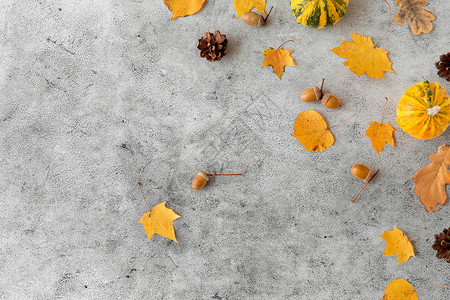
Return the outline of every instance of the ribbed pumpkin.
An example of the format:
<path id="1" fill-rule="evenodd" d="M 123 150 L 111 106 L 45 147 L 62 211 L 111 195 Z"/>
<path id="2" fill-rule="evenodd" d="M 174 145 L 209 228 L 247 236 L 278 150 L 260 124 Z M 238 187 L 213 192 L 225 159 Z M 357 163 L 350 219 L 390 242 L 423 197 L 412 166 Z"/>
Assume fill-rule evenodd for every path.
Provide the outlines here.
<path id="1" fill-rule="evenodd" d="M 405 93 L 400 100 L 397 109 L 397 122 L 401 128 L 415 138 L 424 139 L 430 139 L 438 136 L 444 132 L 450 123 L 450 102 L 448 94 L 445 91 L 438 83 L 431 83 L 427 81 L 423 81 L 410 87 Z"/>
<path id="2" fill-rule="evenodd" d="M 319 29 L 327 26 L 331 26 L 339 22 L 346 12 L 349 0 L 291 0 L 291 5 L 292 11 L 297 20 L 297 22 L 305 25 L 309 27 L 319 28 Z"/>

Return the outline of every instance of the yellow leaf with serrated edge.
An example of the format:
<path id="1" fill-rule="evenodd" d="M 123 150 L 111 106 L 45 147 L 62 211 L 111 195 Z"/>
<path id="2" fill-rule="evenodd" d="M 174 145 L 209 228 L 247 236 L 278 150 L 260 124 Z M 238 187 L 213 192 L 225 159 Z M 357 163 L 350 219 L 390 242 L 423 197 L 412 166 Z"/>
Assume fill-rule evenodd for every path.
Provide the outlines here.
<path id="1" fill-rule="evenodd" d="M 164 2 L 169 9 L 173 12 L 172 20 L 178 17 L 182 17 L 194 14 L 201 10 L 206 0 L 164 0 Z"/>
<path id="2" fill-rule="evenodd" d="M 384 72 L 394 72 L 392 69 L 392 63 L 387 56 L 389 52 L 374 45 L 371 38 L 352 33 L 351 32 L 353 41 L 345 41 L 343 40 L 341 45 L 331 50 L 332 52 L 341 57 L 349 59 L 344 64 L 354 73 L 360 76 L 365 73 L 372 78 L 384 78 Z"/>
<path id="3" fill-rule="evenodd" d="M 383 299 L 381 300 L 418 300 L 418 296 L 417 293 L 410 283 L 404 279 L 399 278 L 394 280 L 387 285 L 385 289 L 385 293 Z"/>
<path id="4" fill-rule="evenodd" d="M 382 124 L 378 122 L 370 122 L 367 130 L 365 135 L 371 139 L 372 145 L 378 155 L 380 151 L 384 149 L 386 143 L 387 143 L 395 148 L 395 143 L 394 134 L 395 128 L 391 125 L 386 123 Z"/>
<path id="5" fill-rule="evenodd" d="M 394 226 L 394 230 L 390 231 L 385 231 L 381 236 L 387 243 L 383 256 L 389 256 L 398 255 L 398 265 L 409 260 L 409 257 L 414 256 L 415 258 L 413 247 L 411 243 L 405 234 Z"/>
<path id="6" fill-rule="evenodd" d="M 159 234 L 174 241 L 178 243 L 175 236 L 175 231 L 172 222 L 181 217 L 171 209 L 167 208 L 165 205 L 166 201 L 153 207 L 152 210 L 147 212 L 143 215 L 138 223 L 142 223 L 146 232 L 148 236 L 149 242 L 154 233 Z"/>
<path id="7" fill-rule="evenodd" d="M 327 123 L 319 113 L 313 110 L 309 110 L 303 112 L 298 115 L 296 121 L 294 125 L 294 133 L 291 135 L 299 140 L 306 149 L 311 152 L 319 152 L 323 151 L 327 149 L 333 145 L 335 140 L 332 133 L 328 128 Z"/>
<path id="8" fill-rule="evenodd" d="M 240 18 L 242 14 L 250 11 L 254 8 L 264 14 L 265 14 L 265 7 L 266 1 L 264 0 L 236 0 L 234 1 L 235 5 L 235 9 L 237 13 L 237 18 Z"/>
<path id="9" fill-rule="evenodd" d="M 271 48 L 267 49 L 262 52 L 265 56 L 262 68 L 269 66 L 273 66 L 273 72 L 277 74 L 281 81 L 282 76 L 284 72 L 285 66 L 295 66 L 294 60 L 290 55 L 293 51 L 289 49 L 285 49 L 281 47 L 281 48 L 277 49 Z"/>

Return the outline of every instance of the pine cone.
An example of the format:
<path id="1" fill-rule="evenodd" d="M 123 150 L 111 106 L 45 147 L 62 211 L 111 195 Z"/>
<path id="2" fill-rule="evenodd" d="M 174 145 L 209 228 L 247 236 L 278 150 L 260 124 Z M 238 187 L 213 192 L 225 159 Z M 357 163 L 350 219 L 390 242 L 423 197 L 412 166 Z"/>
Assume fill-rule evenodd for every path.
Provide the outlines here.
<path id="1" fill-rule="evenodd" d="M 446 53 L 448 54 L 444 54 L 440 56 L 440 61 L 435 63 L 436 66 L 438 70 L 438 72 L 437 74 L 441 77 L 447 79 L 447 81 L 450 81 L 450 52 Z"/>
<path id="2" fill-rule="evenodd" d="M 206 58 L 209 62 L 216 61 L 220 61 L 227 51 L 227 42 L 226 35 L 221 34 L 219 30 L 215 30 L 214 34 L 210 32 L 205 32 L 206 37 L 201 37 L 198 44 L 197 48 L 201 51 L 200 56 Z"/>
<path id="3" fill-rule="evenodd" d="M 439 234 L 435 234 L 435 242 L 432 246 L 433 249 L 438 251 L 437 255 L 435 256 L 439 259 L 446 259 L 449 264 L 450 262 L 450 228 L 446 229 L 445 229 Z"/>

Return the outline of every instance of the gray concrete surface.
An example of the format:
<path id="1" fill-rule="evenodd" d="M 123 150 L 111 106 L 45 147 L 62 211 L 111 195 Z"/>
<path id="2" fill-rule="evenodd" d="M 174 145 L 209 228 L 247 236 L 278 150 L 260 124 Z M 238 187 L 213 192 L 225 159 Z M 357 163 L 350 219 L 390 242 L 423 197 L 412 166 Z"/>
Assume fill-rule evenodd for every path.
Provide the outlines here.
<path id="1" fill-rule="evenodd" d="M 428 9 L 436 15 L 435 28 L 429 35 L 412 36 L 409 26 L 394 25 L 380 46 L 388 51 L 396 74 L 385 72 L 387 79 L 377 80 L 351 73 L 330 49 L 351 38 L 350 31 L 380 39 L 388 24 L 389 9 L 383 1 L 351 0 L 347 16 L 335 27 L 318 31 L 298 25 L 290 11 L 289 1 L 267 1 L 275 7 L 265 28 L 252 28 L 237 20 L 232 1 L 209 1 L 199 14 L 170 21 L 171 13 L 161 0 L 99 0 L 3 0 L 0 4 L 0 196 L 0 299 L 382 299 L 385 287 L 392 279 L 405 278 L 418 288 L 433 284 L 450 285 L 450 265 L 435 258 L 433 234 L 449 226 L 450 205 L 440 206 L 437 213 L 427 213 L 413 192 L 412 176 L 442 144 L 449 142 L 450 130 L 434 140 L 419 141 L 397 130 L 397 149 L 387 146 L 379 158 L 364 135 L 368 121 L 380 121 L 385 95 L 390 99 L 385 119 L 396 127 L 394 111 L 401 95 L 411 85 L 422 80 L 438 81 L 450 91 L 450 84 L 437 76 L 434 64 L 440 54 L 450 51 L 449 1 L 443 0 L 430 1 Z M 311 108 L 321 112 L 331 126 L 357 112 L 357 117 L 332 130 L 337 142 L 324 153 L 308 153 L 291 134 L 297 113 Z M 148 243 L 142 224 L 136 224 L 146 209 L 138 191 L 137 180 L 142 180 L 144 196 L 151 205 L 164 201 L 183 217 L 174 223 L 179 244 L 157 235 Z M 395 225 L 411 238 L 417 255 L 398 267 L 396 257 L 381 257 L 386 243 L 378 236 Z M 221 62 L 211 64 L 200 58 L 196 40 L 205 32 L 218 29 L 229 37 L 229 52 Z M 261 69 L 264 48 L 277 47 L 288 39 L 297 67 L 288 67 L 281 82 L 270 68 Z M 303 89 L 319 84 L 322 77 L 327 78 L 326 89 L 342 99 L 344 105 L 337 111 L 327 110 L 318 103 L 303 103 L 298 100 Z M 350 202 L 363 185 L 348 172 L 354 163 L 365 163 L 381 172 L 354 205 Z M 246 172 L 243 178 L 218 178 L 201 191 L 194 192 L 189 185 L 198 170 L 227 172 Z M 450 290 L 432 288 L 419 291 L 420 299 L 449 299 Z"/>

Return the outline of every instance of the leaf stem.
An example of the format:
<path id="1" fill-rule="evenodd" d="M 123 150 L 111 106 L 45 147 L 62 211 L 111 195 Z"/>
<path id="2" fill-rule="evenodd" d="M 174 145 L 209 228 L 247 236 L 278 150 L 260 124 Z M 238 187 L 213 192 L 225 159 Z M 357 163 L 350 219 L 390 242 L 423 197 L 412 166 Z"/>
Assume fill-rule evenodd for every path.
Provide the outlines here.
<path id="1" fill-rule="evenodd" d="M 385 97 L 386 101 L 384 106 L 382 115 L 381 124 L 383 124 L 384 120 L 385 113 L 388 101 L 388 99 L 389 98 Z"/>
<path id="2" fill-rule="evenodd" d="M 434 287 L 450 288 L 450 286 L 436 285 L 430 285 L 428 286 L 416 289 L 416 291 L 422 290 L 427 288 Z"/>
<path id="3" fill-rule="evenodd" d="M 142 182 L 138 181 L 139 190 L 143 200 L 151 212 L 151 209 L 147 202 L 146 201 L 143 195 L 141 187 L 141 183 Z"/>
<path id="4" fill-rule="evenodd" d="M 272 6 L 269 12 L 264 19 L 264 21 L 266 21 L 270 14 L 273 8 L 273 6 Z"/>
<path id="5" fill-rule="evenodd" d="M 294 42 L 294 40 L 288 40 L 284 42 L 276 49 L 276 50 L 280 49 L 283 45 L 289 42 Z"/>
<path id="6" fill-rule="evenodd" d="M 361 193 L 374 178 L 378 173 L 379 171 L 378 169 L 377 171 L 371 178 L 363 187 L 359 192 L 352 202 L 353 203 L 354 203 Z"/>
<path id="7" fill-rule="evenodd" d="M 328 128 L 329 129 L 330 129 L 342 124 L 343 123 L 349 120 L 355 116 L 357 114 L 355 114 L 345 120 L 339 123 Z"/>
<path id="8" fill-rule="evenodd" d="M 388 32 L 391 26 L 392 22 L 392 8 L 390 4 L 387 0 L 383 0 L 388 4 L 390 12 L 390 14 L 389 25 L 386 31 L 379 41 L 375 44 L 374 48 L 376 48 L 379 44 L 384 38 Z"/>

